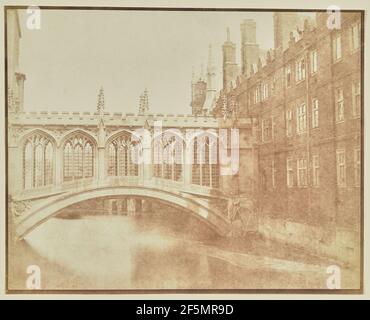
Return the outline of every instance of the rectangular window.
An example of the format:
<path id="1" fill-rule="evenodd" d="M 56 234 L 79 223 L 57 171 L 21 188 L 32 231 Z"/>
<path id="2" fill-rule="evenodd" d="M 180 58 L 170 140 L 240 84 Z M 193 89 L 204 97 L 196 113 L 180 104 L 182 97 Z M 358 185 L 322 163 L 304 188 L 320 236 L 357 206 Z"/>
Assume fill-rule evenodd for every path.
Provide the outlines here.
<path id="1" fill-rule="evenodd" d="M 361 111 L 361 86 L 359 81 L 352 83 L 352 104 L 353 116 L 356 117 L 360 117 Z"/>
<path id="2" fill-rule="evenodd" d="M 275 174 L 275 162 L 276 161 L 272 160 L 271 167 L 271 171 L 272 183 L 272 187 L 274 188 L 276 187 Z"/>
<path id="3" fill-rule="evenodd" d="M 300 186 L 306 186 L 307 184 L 307 160 L 305 159 L 301 159 L 297 160 L 297 185 Z"/>
<path id="4" fill-rule="evenodd" d="M 333 58 L 334 62 L 335 62 L 341 59 L 342 57 L 341 38 L 341 35 L 339 34 L 335 36 L 333 40 Z"/>
<path id="5" fill-rule="evenodd" d="M 291 68 L 292 67 L 288 66 L 286 68 L 286 86 L 289 87 L 291 86 Z"/>
<path id="6" fill-rule="evenodd" d="M 266 100 L 267 98 L 268 100 L 269 92 L 269 87 L 267 82 L 263 84 L 262 87 L 262 101 Z"/>
<path id="7" fill-rule="evenodd" d="M 269 140 L 270 138 L 270 124 L 268 119 L 264 119 L 266 120 L 262 120 L 262 141 L 265 142 Z"/>
<path id="8" fill-rule="evenodd" d="M 313 74 L 317 72 L 317 50 L 312 50 L 310 54 L 310 70 L 311 74 Z"/>
<path id="9" fill-rule="evenodd" d="M 350 48 L 351 52 L 353 52 L 359 49 L 360 45 L 360 40 L 361 42 L 360 35 L 360 23 L 356 23 L 352 25 L 349 30 L 350 36 L 349 34 L 350 44 Z"/>
<path id="10" fill-rule="evenodd" d="M 294 181 L 293 161 L 292 159 L 291 159 L 287 159 L 287 186 L 289 187 L 293 187 Z"/>
<path id="11" fill-rule="evenodd" d="M 359 147 L 358 147 L 354 149 L 354 182 L 355 186 L 360 186 L 361 184 L 361 152 Z"/>
<path id="12" fill-rule="evenodd" d="M 312 128 L 316 128 L 319 127 L 319 106 L 318 99 L 313 99 L 312 104 Z"/>
<path id="13" fill-rule="evenodd" d="M 255 103 L 259 103 L 260 101 L 260 86 L 258 85 L 255 89 L 255 96 L 254 94 L 255 99 Z"/>
<path id="14" fill-rule="evenodd" d="M 296 62 L 296 81 L 298 82 L 305 79 L 306 73 L 305 60 L 306 59 L 302 58 Z"/>
<path id="15" fill-rule="evenodd" d="M 315 186 L 319 186 L 319 156 L 317 155 L 313 155 L 312 158 L 312 167 L 313 181 L 313 185 Z"/>
<path id="16" fill-rule="evenodd" d="M 287 137 L 291 137 L 293 132 L 292 121 L 292 110 L 287 110 L 286 113 L 286 131 Z"/>
<path id="17" fill-rule="evenodd" d="M 343 90 L 342 88 L 338 88 L 336 91 L 335 97 L 336 101 L 336 120 L 337 122 L 344 121 L 344 101 Z"/>
<path id="18" fill-rule="evenodd" d="M 297 107 L 297 133 L 302 133 L 306 131 L 306 123 L 307 119 L 306 110 L 306 106 L 305 104 L 301 104 L 301 105 Z"/>
<path id="19" fill-rule="evenodd" d="M 345 151 L 343 150 L 337 150 L 336 152 L 337 172 L 337 182 L 338 186 L 345 186 L 346 184 L 346 166 Z"/>
<path id="20" fill-rule="evenodd" d="M 277 93 L 277 77 L 275 74 L 272 79 L 271 86 L 271 94 L 274 95 Z"/>

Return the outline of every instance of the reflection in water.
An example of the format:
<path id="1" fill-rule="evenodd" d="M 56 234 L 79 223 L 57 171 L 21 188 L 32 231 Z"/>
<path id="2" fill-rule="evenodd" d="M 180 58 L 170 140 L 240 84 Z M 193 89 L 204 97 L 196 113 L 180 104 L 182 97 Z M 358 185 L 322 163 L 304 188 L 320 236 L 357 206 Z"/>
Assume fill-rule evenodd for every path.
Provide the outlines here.
<path id="1" fill-rule="evenodd" d="M 255 261 L 248 257 L 248 262 L 244 264 L 235 263 L 235 255 L 232 251 L 226 255 L 224 250 L 219 249 L 217 245 L 219 239 L 210 233 L 202 232 L 193 227 L 194 232 L 190 232 L 175 220 L 165 220 L 154 217 L 104 216 L 87 216 L 76 219 L 52 218 L 29 235 L 24 241 L 17 245 L 16 250 L 18 259 L 11 268 L 16 275 L 11 285 L 16 288 L 24 288 L 24 280 L 27 275 L 19 276 L 26 269 L 27 265 L 36 264 L 40 266 L 42 277 L 42 288 L 47 289 L 154 289 L 205 288 L 259 288 L 307 286 L 317 286 L 300 273 L 289 273 L 270 269 L 250 268 Z"/>

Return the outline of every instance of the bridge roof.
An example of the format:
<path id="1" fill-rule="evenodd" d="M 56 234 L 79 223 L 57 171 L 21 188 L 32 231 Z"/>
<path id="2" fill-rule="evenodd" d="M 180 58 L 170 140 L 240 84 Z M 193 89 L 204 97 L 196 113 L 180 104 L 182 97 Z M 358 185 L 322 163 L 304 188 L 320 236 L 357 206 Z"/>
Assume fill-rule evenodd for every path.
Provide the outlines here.
<path id="1" fill-rule="evenodd" d="M 41 111 L 37 112 L 33 111 L 31 112 L 25 112 L 14 114 L 9 114 L 9 123 L 15 125 L 43 125 L 54 126 L 52 125 L 76 126 L 97 125 L 102 117 L 105 125 L 112 126 L 126 126 L 141 127 L 146 125 L 153 126 L 155 121 L 162 121 L 162 127 L 184 127 L 189 128 L 193 127 L 218 128 L 222 119 L 211 117 L 213 116 L 201 116 L 185 115 L 181 114 L 177 115 L 173 114 L 154 114 L 140 115 L 129 113 L 106 113 L 102 116 L 94 112 L 75 112 Z"/>

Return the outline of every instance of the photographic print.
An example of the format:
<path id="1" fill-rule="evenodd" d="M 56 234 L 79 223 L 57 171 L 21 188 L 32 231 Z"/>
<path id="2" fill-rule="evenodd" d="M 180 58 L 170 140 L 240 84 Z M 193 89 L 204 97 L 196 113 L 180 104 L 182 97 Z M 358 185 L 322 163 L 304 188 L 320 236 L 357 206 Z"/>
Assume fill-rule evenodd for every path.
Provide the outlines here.
<path id="1" fill-rule="evenodd" d="M 324 10 L 198 8 L 5 6 L 4 10 L 6 81 L 6 110 L 7 256 L 6 288 L 9 293 L 195 292 L 221 293 L 252 292 L 337 292 L 360 293 L 362 289 L 363 237 L 363 87 L 364 11 L 332 9 Z"/>

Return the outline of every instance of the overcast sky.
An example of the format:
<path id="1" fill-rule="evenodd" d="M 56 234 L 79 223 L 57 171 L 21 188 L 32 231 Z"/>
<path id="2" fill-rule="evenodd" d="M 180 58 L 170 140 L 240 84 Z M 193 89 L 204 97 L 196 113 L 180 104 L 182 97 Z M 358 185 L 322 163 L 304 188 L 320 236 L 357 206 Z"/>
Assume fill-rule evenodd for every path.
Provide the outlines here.
<path id="1" fill-rule="evenodd" d="M 222 64 L 221 47 L 226 38 L 226 28 L 230 27 L 231 37 L 237 46 L 237 60 L 240 61 L 240 24 L 244 18 L 254 18 L 257 24 L 257 40 L 261 48 L 267 49 L 273 47 L 273 30 L 272 13 L 193 12 L 113 11 L 42 10 L 41 15 L 41 30 L 27 30 L 26 25 L 26 11 L 20 12 L 20 21 L 22 32 L 20 60 L 22 72 L 26 74 L 25 91 L 25 110 L 95 111 L 98 89 L 102 85 L 105 91 L 106 109 L 113 112 L 138 112 L 139 95 L 147 87 L 149 92 L 150 113 L 190 113 L 190 84 L 193 65 L 198 72 L 202 63 L 206 64 L 209 43 L 213 45 L 215 63 L 217 70 L 217 88 L 221 88 L 222 78 Z"/>

